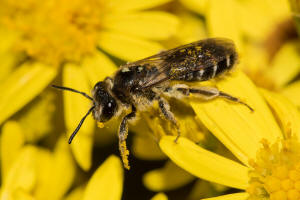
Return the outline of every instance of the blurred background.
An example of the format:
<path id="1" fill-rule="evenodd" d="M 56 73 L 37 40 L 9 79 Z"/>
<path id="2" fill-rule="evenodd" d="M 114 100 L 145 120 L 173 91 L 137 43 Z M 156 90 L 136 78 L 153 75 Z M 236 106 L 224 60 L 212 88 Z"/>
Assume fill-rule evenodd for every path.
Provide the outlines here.
<path id="1" fill-rule="evenodd" d="M 194 200 L 233 192 L 234 189 L 200 180 L 172 163 L 160 150 L 157 142 L 162 135 L 176 133 L 167 122 L 161 119 L 156 109 L 138 115 L 141 120 L 129 127 L 128 145 L 130 170 L 124 170 L 119 157 L 117 134 L 120 119 L 113 119 L 99 128 L 90 115 L 76 137 L 72 145 L 67 144 L 68 138 L 89 108 L 90 102 L 82 96 L 72 93 L 58 91 L 50 87 L 51 84 L 61 85 L 89 93 L 96 83 L 113 74 L 120 65 L 146 57 L 167 49 L 209 37 L 224 37 L 233 40 L 239 53 L 239 63 L 238 68 L 248 75 L 256 85 L 282 94 L 300 107 L 300 83 L 299 79 L 300 63 L 298 34 L 300 30 L 300 1 L 296 0 L 225 0 L 97 0 L 44 0 L 0 0 L 0 7 L 0 137 L 0 146 L 1 178 L 0 199 L 94 199 L 99 198 L 131 200 L 136 199 L 181 199 Z M 180 103 L 171 99 L 172 108 L 180 123 L 183 135 L 205 148 L 233 159 L 234 157 L 201 123 L 188 103 Z"/>

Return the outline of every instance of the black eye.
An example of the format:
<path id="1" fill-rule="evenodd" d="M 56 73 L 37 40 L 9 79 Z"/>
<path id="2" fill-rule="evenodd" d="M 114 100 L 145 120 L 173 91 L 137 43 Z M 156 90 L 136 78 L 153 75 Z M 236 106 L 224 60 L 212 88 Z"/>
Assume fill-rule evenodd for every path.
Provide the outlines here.
<path id="1" fill-rule="evenodd" d="M 95 85 L 94 90 L 94 95 L 93 97 L 95 100 L 96 109 L 101 109 L 101 111 L 99 112 L 97 112 L 97 116 L 95 118 L 101 122 L 103 122 L 107 121 L 113 117 L 117 110 L 118 106 L 116 100 L 112 97 L 108 91 L 107 86 L 105 82 L 99 82 Z"/>
<path id="2" fill-rule="evenodd" d="M 113 117 L 117 109 L 117 105 L 116 101 L 112 98 L 109 98 L 109 100 L 107 99 L 108 101 L 104 103 L 101 103 L 102 108 L 101 117 L 100 115 L 101 122 L 103 122 L 107 121 Z"/>

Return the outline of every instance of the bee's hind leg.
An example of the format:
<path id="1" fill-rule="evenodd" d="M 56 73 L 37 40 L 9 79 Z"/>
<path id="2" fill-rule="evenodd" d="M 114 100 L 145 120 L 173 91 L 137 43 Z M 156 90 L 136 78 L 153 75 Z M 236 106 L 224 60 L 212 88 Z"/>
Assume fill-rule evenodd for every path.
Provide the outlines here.
<path id="1" fill-rule="evenodd" d="M 179 92 L 184 95 L 188 97 L 191 93 L 195 94 L 201 98 L 207 100 L 213 99 L 219 97 L 221 97 L 234 102 L 239 103 L 244 105 L 253 112 L 254 110 L 254 109 L 244 102 L 242 101 L 238 98 L 224 92 L 218 90 L 217 88 L 204 86 L 202 87 L 188 88 L 190 87 L 176 87 L 176 84 L 174 88 L 172 88 L 173 92 Z"/>
<path id="2" fill-rule="evenodd" d="M 129 170 L 130 166 L 129 165 L 128 159 L 129 151 L 127 150 L 126 141 L 128 134 L 128 121 L 134 119 L 136 116 L 136 109 L 132 104 L 132 109 L 131 113 L 128 114 L 123 118 L 119 128 L 118 137 L 119 135 L 119 148 L 123 163 L 124 167 Z"/>
<path id="3" fill-rule="evenodd" d="M 170 106 L 168 102 L 164 99 L 160 97 L 158 100 L 159 106 L 160 109 L 165 118 L 171 122 L 176 128 L 177 130 L 177 136 L 174 141 L 176 144 L 178 140 L 181 134 L 180 135 L 180 130 L 179 125 L 174 115 L 170 110 Z"/>

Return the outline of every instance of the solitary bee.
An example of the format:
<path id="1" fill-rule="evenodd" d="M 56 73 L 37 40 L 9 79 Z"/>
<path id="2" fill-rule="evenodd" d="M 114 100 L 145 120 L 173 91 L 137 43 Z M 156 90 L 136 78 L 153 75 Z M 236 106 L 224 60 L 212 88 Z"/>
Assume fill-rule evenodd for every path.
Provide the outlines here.
<path id="1" fill-rule="evenodd" d="M 120 125 L 118 134 L 119 138 L 119 147 L 125 168 L 129 169 L 127 158 L 128 153 L 125 142 L 128 134 L 128 121 L 133 120 L 136 116 L 136 111 L 142 111 L 152 106 L 155 101 L 157 101 L 162 115 L 176 127 L 178 133 L 175 142 L 177 141 L 180 135 L 179 125 L 174 115 L 170 110 L 170 107 L 165 97 L 184 98 L 194 94 L 205 100 L 221 97 L 244 105 L 253 111 L 251 107 L 239 99 L 217 89 L 213 87 L 191 87 L 186 84 L 188 82 L 198 82 L 212 79 L 231 70 L 237 61 L 237 53 L 234 45 L 232 41 L 227 39 L 213 38 L 198 41 L 159 53 L 155 55 L 121 66 L 114 76 L 106 78 L 95 85 L 90 96 L 85 93 L 70 88 L 52 85 L 53 87 L 78 93 L 83 95 L 92 101 L 92 105 L 75 130 L 69 138 L 69 143 L 71 143 L 74 137 L 79 130 L 86 117 L 92 112 L 94 119 L 100 122 L 105 122 L 116 116 L 120 115 L 121 111 L 130 109 L 130 113 L 123 117 Z"/>

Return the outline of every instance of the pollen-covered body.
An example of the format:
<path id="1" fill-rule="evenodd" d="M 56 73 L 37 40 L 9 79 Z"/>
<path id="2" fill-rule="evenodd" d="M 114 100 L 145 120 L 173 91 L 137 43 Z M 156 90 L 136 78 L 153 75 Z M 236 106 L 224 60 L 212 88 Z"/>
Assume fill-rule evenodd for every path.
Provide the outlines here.
<path id="1" fill-rule="evenodd" d="M 112 91 L 117 98 L 124 104 L 135 104 L 136 107 L 141 104 L 146 105 L 150 103 L 160 95 L 167 92 L 174 82 L 175 81 L 190 82 L 205 81 L 216 77 L 232 69 L 237 60 L 237 54 L 233 44 L 231 41 L 222 39 L 208 39 L 193 43 L 167 51 L 162 52 L 156 55 L 133 63 L 129 63 L 123 66 L 118 70 L 113 78 L 113 86 Z"/>
<path id="2" fill-rule="evenodd" d="M 142 66 L 133 66 L 127 67 L 125 66 L 118 71 L 114 76 L 112 92 L 114 93 L 116 98 L 123 104 L 128 105 L 135 104 L 136 106 L 139 104 L 148 104 L 154 99 L 156 95 L 151 88 L 141 89 L 145 80 L 152 76 L 156 73 L 157 69 L 155 66 L 150 67 Z"/>
<path id="3" fill-rule="evenodd" d="M 98 82 L 93 89 L 91 97 L 83 93 L 70 88 L 60 87 L 60 89 L 67 89 L 84 95 L 93 101 L 93 105 L 84 117 L 70 138 L 70 142 L 79 129 L 86 116 L 91 112 L 96 120 L 100 122 L 105 122 L 118 115 L 123 111 L 129 109 L 130 113 L 124 116 L 119 127 L 119 146 L 125 168 L 129 168 L 127 157 L 128 153 L 125 142 L 128 132 L 128 121 L 135 119 L 137 111 L 142 111 L 152 106 L 153 102 L 157 101 L 160 110 L 163 116 L 172 123 L 177 130 L 178 134 L 176 142 L 180 135 L 180 128 L 174 115 L 171 111 L 166 97 L 182 99 L 181 98 L 188 97 L 192 94 L 207 100 L 220 97 L 245 105 L 251 110 L 252 108 L 237 98 L 218 90 L 217 88 L 209 87 L 193 87 L 186 83 L 205 81 L 212 79 L 231 70 L 237 61 L 237 54 L 232 40 L 212 38 L 210 39 L 202 40 L 165 51 L 159 53 L 141 60 L 123 65 L 112 77 L 108 77 L 103 81 Z"/>
<path id="4" fill-rule="evenodd" d="M 129 169 L 127 158 L 127 151 L 125 143 L 128 132 L 128 121 L 134 119 L 137 111 L 143 111 L 152 106 L 153 102 L 157 101 L 162 114 L 167 119 L 176 127 L 178 134 L 177 140 L 180 134 L 180 128 L 174 115 L 171 111 L 168 102 L 165 98 L 168 97 L 181 99 L 188 96 L 192 93 L 201 98 L 207 100 L 220 97 L 246 105 L 251 111 L 252 108 L 235 97 L 220 91 L 216 88 L 208 87 L 200 87 L 192 88 L 184 83 L 189 82 L 198 82 L 212 79 L 231 70 L 237 61 L 237 55 L 234 45 L 231 40 L 223 39 L 206 39 L 165 51 L 155 55 L 132 63 L 128 63 L 120 67 L 113 77 L 107 78 L 104 81 L 97 83 L 93 91 L 93 98 L 97 100 L 95 109 L 98 112 L 93 112 L 95 119 L 104 123 L 112 117 L 118 115 L 118 111 L 131 108 L 131 112 L 124 117 L 119 128 L 119 146 L 125 167 Z M 101 92 L 97 92 L 99 84 L 105 84 L 106 88 L 100 88 Z M 117 104 L 112 104 L 115 97 Z M 106 105 L 110 102 L 110 108 Z"/>

